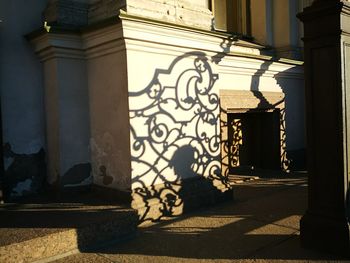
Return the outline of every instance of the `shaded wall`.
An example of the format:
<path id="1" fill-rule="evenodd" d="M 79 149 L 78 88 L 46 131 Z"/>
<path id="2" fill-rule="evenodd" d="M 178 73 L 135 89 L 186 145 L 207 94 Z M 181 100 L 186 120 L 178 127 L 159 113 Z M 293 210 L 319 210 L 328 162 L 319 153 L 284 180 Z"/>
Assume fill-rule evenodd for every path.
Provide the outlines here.
<path id="1" fill-rule="evenodd" d="M 0 18 L 2 21 L 0 24 L 0 79 L 2 111 L 4 151 L 5 159 L 4 157 L 7 182 L 8 187 L 13 188 L 18 187 L 17 191 L 12 193 L 16 195 L 26 191 L 35 190 L 38 186 L 32 185 L 31 177 L 42 177 L 45 170 L 43 167 L 45 154 L 43 148 L 45 147 L 44 126 L 43 95 L 42 72 L 42 68 L 30 45 L 24 37 L 24 35 L 38 28 L 42 25 L 41 14 L 45 7 L 47 1 L 31 1 L 28 9 L 28 1 L 22 0 L 16 0 L 12 1 L 0 1 Z M 23 185 L 18 185 L 21 181 Z M 26 173 L 26 170 L 32 171 Z"/>

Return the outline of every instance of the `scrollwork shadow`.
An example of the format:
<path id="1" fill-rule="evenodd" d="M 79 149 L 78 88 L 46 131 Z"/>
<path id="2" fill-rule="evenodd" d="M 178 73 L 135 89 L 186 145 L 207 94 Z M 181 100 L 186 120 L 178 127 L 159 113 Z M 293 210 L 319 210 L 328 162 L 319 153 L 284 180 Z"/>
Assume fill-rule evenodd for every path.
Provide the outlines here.
<path id="1" fill-rule="evenodd" d="M 201 52 L 190 52 L 176 58 L 167 69 L 156 69 L 152 80 L 144 89 L 129 92 L 131 139 L 133 206 L 139 210 L 140 221 L 155 221 L 166 217 L 177 216 L 193 206 L 200 206 L 207 202 L 203 197 L 203 193 L 210 195 L 217 191 L 221 193 L 228 189 L 227 178 L 221 174 L 219 97 L 213 86 L 219 76 L 213 72 L 205 53 Z"/>

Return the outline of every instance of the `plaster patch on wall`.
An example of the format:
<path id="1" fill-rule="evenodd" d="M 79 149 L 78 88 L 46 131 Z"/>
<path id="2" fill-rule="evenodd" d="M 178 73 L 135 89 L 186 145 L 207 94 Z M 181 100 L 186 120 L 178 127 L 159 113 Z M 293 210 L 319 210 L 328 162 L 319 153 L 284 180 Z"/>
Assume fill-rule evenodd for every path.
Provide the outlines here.
<path id="1" fill-rule="evenodd" d="M 123 162 L 119 161 L 124 159 L 123 157 L 126 153 L 122 153 L 118 148 L 116 143 L 114 139 L 110 133 L 105 133 L 101 136 L 97 136 L 96 139 L 92 138 L 90 139 L 91 150 L 94 162 L 92 164 L 92 171 L 94 179 L 94 183 L 103 186 L 108 186 L 114 188 L 128 188 L 129 186 L 128 178 L 124 175 L 123 171 L 127 170 L 127 168 L 122 166 Z M 111 160 L 115 160 L 112 163 Z"/>
<path id="2" fill-rule="evenodd" d="M 107 170 L 105 166 L 101 165 L 103 166 L 100 166 L 100 176 L 104 177 L 103 178 L 103 183 L 104 185 L 108 185 L 112 183 L 114 179 L 113 178 L 113 177 L 107 174 Z"/>
<path id="3" fill-rule="evenodd" d="M 6 158 L 4 158 L 4 169 L 7 170 L 11 165 L 14 161 L 14 158 L 10 157 Z"/>

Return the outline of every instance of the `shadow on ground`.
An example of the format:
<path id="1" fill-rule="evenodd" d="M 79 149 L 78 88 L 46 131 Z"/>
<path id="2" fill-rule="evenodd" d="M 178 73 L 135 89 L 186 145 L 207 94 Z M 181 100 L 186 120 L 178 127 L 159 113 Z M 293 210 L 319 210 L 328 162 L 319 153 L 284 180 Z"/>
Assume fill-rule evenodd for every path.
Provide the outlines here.
<path id="1" fill-rule="evenodd" d="M 194 213 L 178 219 L 143 228 L 138 238 L 123 244 L 118 244 L 97 252 L 110 260 L 120 262 L 154 262 L 205 261 L 223 261 L 235 259 L 284 260 L 334 260 L 341 259 L 334 256 L 302 249 L 299 244 L 299 221 L 306 208 L 307 198 L 307 191 L 306 178 L 298 176 L 276 178 L 266 178 L 256 181 L 234 186 L 235 194 L 235 202 L 229 202 L 213 208 Z"/>
<path id="2" fill-rule="evenodd" d="M 118 236 L 129 234 L 134 232 L 137 224 L 137 217 L 136 212 L 121 203 L 109 202 L 98 197 L 90 192 L 71 193 L 63 197 L 53 196 L 44 196 L 28 198 L 21 202 L 4 204 L 0 206 L 0 251 L 3 246 L 15 245 L 24 242 L 29 242 L 42 237 L 44 241 L 51 235 L 66 232 L 73 229 L 76 233 L 76 245 L 82 252 L 88 246 L 96 247 L 109 240 Z M 75 245 L 70 244 L 67 240 L 67 245 L 66 250 L 74 249 Z M 43 247 L 50 247 L 55 244 L 42 244 Z M 62 238 L 61 242 L 65 242 L 65 235 L 61 234 Z"/>

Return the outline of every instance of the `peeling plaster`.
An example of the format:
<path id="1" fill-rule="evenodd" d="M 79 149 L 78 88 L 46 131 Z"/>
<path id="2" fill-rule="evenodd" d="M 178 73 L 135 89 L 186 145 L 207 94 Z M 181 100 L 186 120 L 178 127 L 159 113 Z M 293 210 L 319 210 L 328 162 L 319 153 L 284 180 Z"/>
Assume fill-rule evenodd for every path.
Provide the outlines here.
<path id="1" fill-rule="evenodd" d="M 60 179 L 60 184 L 65 187 L 81 186 L 88 185 L 92 183 L 91 167 L 91 163 L 83 163 L 81 164 L 77 164 L 70 168 Z"/>
<path id="2" fill-rule="evenodd" d="M 107 172 L 107 171 L 106 167 L 102 165 L 101 167 L 100 165 L 100 176 L 104 177 L 103 178 L 103 183 L 104 185 L 108 185 L 112 183 L 114 179 L 113 177 L 108 175 Z"/>
<path id="3" fill-rule="evenodd" d="M 30 193 L 32 190 L 32 179 L 25 179 L 27 180 L 18 183 L 15 188 L 12 189 L 11 197 L 18 197 L 22 196 L 26 193 Z"/>
<path id="4" fill-rule="evenodd" d="M 5 168 L 4 181 L 4 189 L 5 197 L 9 198 L 22 196 L 37 193 L 44 187 L 46 175 L 45 153 L 43 149 L 41 149 L 37 152 L 28 154 L 23 154 L 15 153 L 12 149 L 10 143 L 6 143 L 3 147 Z"/>
<path id="5" fill-rule="evenodd" d="M 4 158 L 4 169 L 6 170 L 11 166 L 14 161 L 14 158 L 10 157 L 6 158 Z"/>
<path id="6" fill-rule="evenodd" d="M 116 141 L 110 133 L 105 133 L 101 136 L 98 136 L 97 139 L 91 138 L 90 140 L 91 150 L 93 158 L 92 167 L 92 171 L 94 178 L 94 183 L 104 186 L 108 185 L 110 187 L 117 188 L 121 186 L 127 188 L 129 185 L 128 179 L 123 175 L 123 171 L 125 168 L 118 165 L 118 160 L 123 159 L 124 153 L 118 149 Z M 116 160 L 112 163 L 111 160 Z"/>

